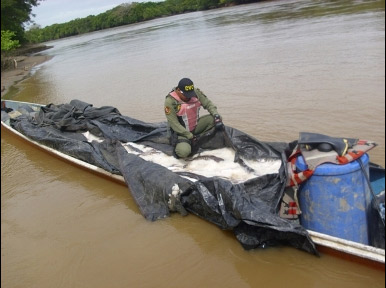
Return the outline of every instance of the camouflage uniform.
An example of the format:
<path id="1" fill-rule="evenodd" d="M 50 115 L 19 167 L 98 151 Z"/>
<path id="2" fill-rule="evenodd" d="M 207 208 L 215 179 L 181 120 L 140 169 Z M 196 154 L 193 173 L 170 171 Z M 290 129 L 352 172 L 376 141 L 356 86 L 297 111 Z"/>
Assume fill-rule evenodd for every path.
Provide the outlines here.
<path id="1" fill-rule="evenodd" d="M 218 114 L 217 108 L 207 97 L 203 92 L 196 88 L 195 90 L 197 97 L 200 102 L 202 107 L 207 110 L 211 114 L 198 118 L 197 125 L 193 131 L 189 131 L 182 120 L 177 114 L 180 108 L 180 105 L 186 103 L 182 101 L 179 102 L 169 94 L 166 96 L 165 103 L 165 113 L 169 126 L 171 130 L 171 143 L 175 148 L 175 152 L 177 157 L 185 158 L 190 155 L 191 151 L 191 141 L 194 136 L 198 136 L 214 127 L 214 115 Z M 173 89 L 176 90 L 177 88 Z"/>

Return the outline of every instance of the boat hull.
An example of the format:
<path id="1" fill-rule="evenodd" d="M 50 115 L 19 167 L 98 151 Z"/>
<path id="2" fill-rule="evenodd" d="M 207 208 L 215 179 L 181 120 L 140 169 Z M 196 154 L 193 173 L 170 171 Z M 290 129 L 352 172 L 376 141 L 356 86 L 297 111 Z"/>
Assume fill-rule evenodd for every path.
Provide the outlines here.
<path id="1" fill-rule="evenodd" d="M 324 253 L 329 254 L 351 261 L 358 262 L 377 269 L 385 270 L 385 250 L 335 237 L 309 230 L 307 230 L 311 238 L 316 245 L 318 249 L 323 255 Z M 2 136 L 5 131 L 9 132 L 8 135 L 14 135 L 37 148 L 42 150 L 70 164 L 81 168 L 89 172 L 94 173 L 105 178 L 126 186 L 123 176 L 110 173 L 103 169 L 85 162 L 43 145 L 27 137 L 11 127 L 9 121 L 1 121 L 1 122 Z M 6 100 L 2 100 L 2 104 L 15 110 L 21 105 L 28 105 L 34 108 L 36 110 L 43 105 L 24 102 Z"/>

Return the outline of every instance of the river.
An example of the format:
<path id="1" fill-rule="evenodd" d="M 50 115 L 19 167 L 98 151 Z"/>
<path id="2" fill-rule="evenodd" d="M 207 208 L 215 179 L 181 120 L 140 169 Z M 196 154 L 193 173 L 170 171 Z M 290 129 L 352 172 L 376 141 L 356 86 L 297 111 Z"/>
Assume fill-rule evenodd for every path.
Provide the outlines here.
<path id="1" fill-rule="evenodd" d="M 182 77 L 189 77 L 216 104 L 225 124 L 241 130 L 263 141 L 292 141 L 297 139 L 300 132 L 313 132 L 339 137 L 357 138 L 375 141 L 379 145 L 369 152 L 371 162 L 385 166 L 385 1 L 337 1 L 305 0 L 301 1 L 270 1 L 173 16 L 46 43 L 55 47 L 41 53 L 54 58 L 35 68 L 32 76 L 11 89 L 4 98 L 29 102 L 62 104 L 76 98 L 96 106 L 116 106 L 122 114 L 148 122 L 165 121 L 163 105 L 165 97 Z M 193 215 L 183 217 L 176 215 L 162 221 L 148 222 L 143 218 L 127 188 L 74 167 L 26 144 L 10 134 L 1 133 L 1 197 L 2 287 L 271 287 L 294 285 L 301 287 L 384 287 L 385 272 L 323 254 L 319 258 L 290 247 L 278 247 L 245 251 L 233 235 Z"/>

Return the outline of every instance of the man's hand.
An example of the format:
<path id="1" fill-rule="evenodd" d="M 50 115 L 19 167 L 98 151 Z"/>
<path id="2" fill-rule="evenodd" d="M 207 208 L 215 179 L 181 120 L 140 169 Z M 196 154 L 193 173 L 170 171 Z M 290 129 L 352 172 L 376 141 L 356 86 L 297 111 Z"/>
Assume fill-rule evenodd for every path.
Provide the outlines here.
<path id="1" fill-rule="evenodd" d="M 199 137 L 196 135 L 195 134 L 191 140 L 191 146 L 192 146 L 196 145 L 197 141 L 198 143 Z"/>
<path id="2" fill-rule="evenodd" d="M 222 120 L 220 116 L 221 115 L 216 114 L 215 116 L 214 114 L 214 120 L 215 128 L 219 130 L 223 128 L 223 125 Z"/>

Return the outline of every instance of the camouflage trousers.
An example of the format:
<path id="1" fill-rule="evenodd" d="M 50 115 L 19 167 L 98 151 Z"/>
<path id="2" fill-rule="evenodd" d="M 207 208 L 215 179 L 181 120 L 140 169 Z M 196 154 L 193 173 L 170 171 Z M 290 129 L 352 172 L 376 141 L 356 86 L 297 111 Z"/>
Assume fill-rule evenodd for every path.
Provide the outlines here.
<path id="1" fill-rule="evenodd" d="M 182 136 L 178 136 L 176 143 L 175 149 L 175 153 L 178 158 L 185 158 L 187 157 L 191 154 L 192 150 L 191 144 L 192 146 L 191 140 L 187 139 L 187 138 Z M 192 131 L 193 135 L 198 136 L 199 138 L 200 134 L 202 134 L 208 131 L 214 127 L 214 117 L 211 115 L 206 115 L 204 116 L 199 118 L 197 124 L 196 128 Z"/>

